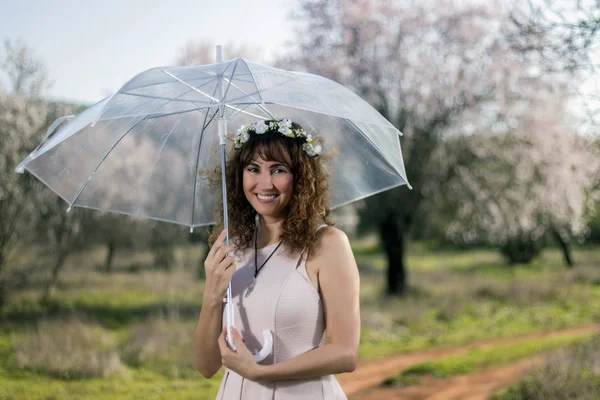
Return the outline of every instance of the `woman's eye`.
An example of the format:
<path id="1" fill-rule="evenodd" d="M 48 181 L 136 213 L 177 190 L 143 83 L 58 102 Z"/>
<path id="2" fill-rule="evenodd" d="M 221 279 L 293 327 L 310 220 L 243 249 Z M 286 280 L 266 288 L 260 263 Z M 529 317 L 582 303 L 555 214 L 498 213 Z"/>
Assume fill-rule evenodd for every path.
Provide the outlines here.
<path id="1" fill-rule="evenodd" d="M 247 170 L 249 172 L 256 172 L 259 170 L 255 167 L 247 167 L 246 171 Z"/>
<path id="2" fill-rule="evenodd" d="M 279 174 L 280 173 L 285 173 L 288 171 L 284 168 L 277 168 L 273 170 L 273 173 Z"/>

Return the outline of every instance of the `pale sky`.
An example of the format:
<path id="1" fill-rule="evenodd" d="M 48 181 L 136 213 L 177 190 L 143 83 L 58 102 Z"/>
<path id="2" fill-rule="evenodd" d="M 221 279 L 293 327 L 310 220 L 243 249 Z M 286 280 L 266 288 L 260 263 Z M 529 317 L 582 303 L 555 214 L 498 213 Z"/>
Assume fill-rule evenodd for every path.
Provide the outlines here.
<path id="1" fill-rule="evenodd" d="M 219 45 L 229 42 L 259 46 L 267 53 L 260 56 L 261 60 L 272 58 L 291 38 L 289 17 L 296 4 L 294 0 L 179 0 L 163 1 L 141 0 L 0 0 L 0 40 L 21 38 L 44 63 L 52 83 L 47 96 L 58 99 L 91 104 L 113 93 L 139 72 L 157 66 L 174 65 L 178 52 L 190 40 L 205 40 Z M 3 58 L 4 46 L 0 47 L 0 58 Z M 227 47 L 223 54 L 227 59 Z M 6 81 L 0 81 L 6 88 Z"/>

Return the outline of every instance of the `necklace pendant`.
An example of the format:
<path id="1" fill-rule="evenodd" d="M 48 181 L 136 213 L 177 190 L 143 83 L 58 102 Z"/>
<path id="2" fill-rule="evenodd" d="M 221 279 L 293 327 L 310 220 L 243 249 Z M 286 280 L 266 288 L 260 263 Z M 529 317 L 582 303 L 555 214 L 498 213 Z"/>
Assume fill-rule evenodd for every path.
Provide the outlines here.
<path id="1" fill-rule="evenodd" d="M 252 281 L 249 287 L 248 286 L 247 294 L 246 292 L 245 297 L 247 297 L 253 292 L 256 282 L 256 277 L 253 277 Z"/>

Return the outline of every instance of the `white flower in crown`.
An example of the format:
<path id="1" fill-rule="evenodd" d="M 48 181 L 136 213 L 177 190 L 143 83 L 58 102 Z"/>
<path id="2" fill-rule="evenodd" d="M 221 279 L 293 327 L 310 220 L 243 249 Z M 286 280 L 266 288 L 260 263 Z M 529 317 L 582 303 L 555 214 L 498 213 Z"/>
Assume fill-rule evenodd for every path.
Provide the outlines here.
<path id="1" fill-rule="evenodd" d="M 248 141 L 250 137 L 248 132 L 244 131 L 241 131 L 241 132 L 235 139 L 234 147 L 237 149 L 241 147 L 242 145 Z"/>
<path id="2" fill-rule="evenodd" d="M 307 142 L 313 142 L 313 138 L 311 134 L 309 134 L 305 136 Z M 304 132 L 303 130 L 304 134 L 307 134 Z"/>
<path id="3" fill-rule="evenodd" d="M 246 127 L 243 125 L 241 125 L 239 129 L 236 132 L 236 136 L 240 136 L 244 131 Z"/>
<path id="4" fill-rule="evenodd" d="M 312 144 L 308 143 L 304 143 L 302 147 L 305 152 L 311 157 L 313 157 L 317 156 L 321 153 L 322 147 L 319 145 L 313 146 Z"/>
<path id="5" fill-rule="evenodd" d="M 283 119 L 280 123 L 280 127 L 282 126 L 286 128 L 291 128 L 292 126 L 292 121 L 289 119 Z"/>
<path id="6" fill-rule="evenodd" d="M 266 132 L 269 128 L 269 126 L 263 121 L 261 120 L 255 123 L 254 124 L 254 129 L 257 134 L 262 134 Z"/>
<path id="7" fill-rule="evenodd" d="M 285 135 L 285 136 L 294 138 L 295 136 L 292 130 L 288 127 L 284 126 L 280 126 L 278 130 L 281 134 Z"/>

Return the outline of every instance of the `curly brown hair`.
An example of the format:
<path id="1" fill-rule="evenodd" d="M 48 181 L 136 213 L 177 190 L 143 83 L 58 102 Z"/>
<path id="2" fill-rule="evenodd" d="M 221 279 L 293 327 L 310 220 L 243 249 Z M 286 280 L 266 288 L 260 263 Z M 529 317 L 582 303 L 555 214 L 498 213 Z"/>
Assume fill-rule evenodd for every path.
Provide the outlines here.
<path id="1" fill-rule="evenodd" d="M 312 251 L 317 242 L 317 228 L 322 222 L 330 226 L 334 223 L 328 219 L 330 194 L 327 175 L 324 165 L 328 160 L 326 156 L 311 157 L 302 149 L 303 139 L 285 137 L 277 132 L 268 132 L 264 134 L 252 134 L 249 139 L 240 149 L 234 150 L 228 159 L 226 167 L 226 178 L 229 218 L 229 235 L 237 250 L 243 251 L 253 246 L 254 238 L 256 212 L 246 198 L 243 187 L 243 173 L 245 168 L 258 157 L 264 160 L 281 162 L 289 167 L 294 177 L 294 185 L 293 194 L 287 209 L 287 215 L 284 221 L 280 239 L 288 253 L 297 254 L 306 249 Z M 223 209 L 222 200 L 219 200 L 215 212 L 216 223 L 209 240 L 211 246 L 223 228 Z M 301 129 L 300 125 L 292 122 L 292 128 Z M 272 121 L 265 121 L 266 125 Z"/>

